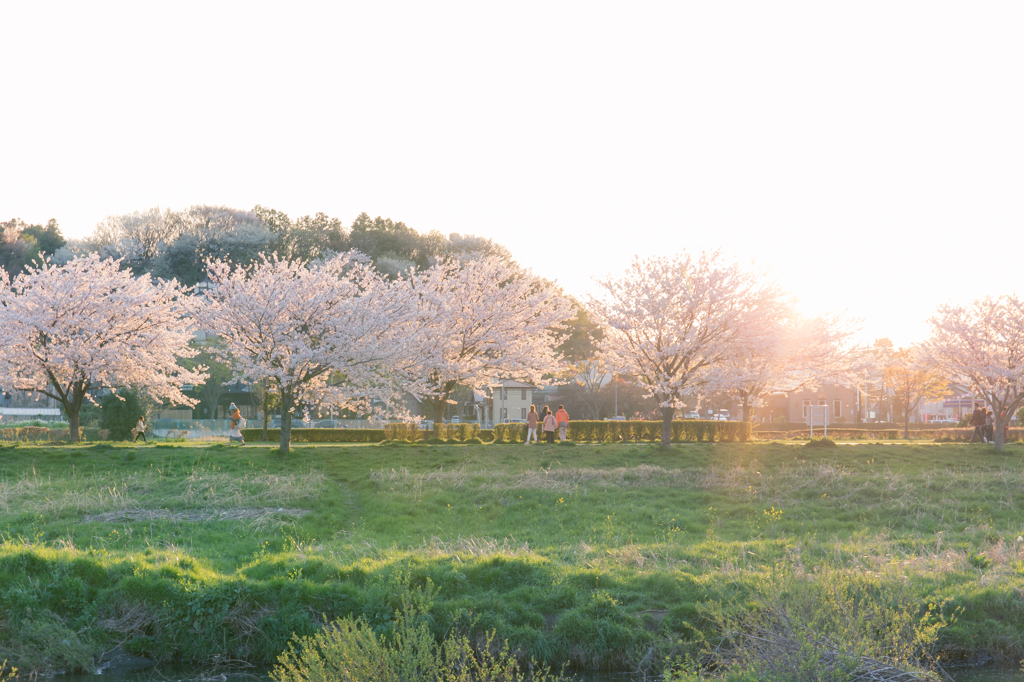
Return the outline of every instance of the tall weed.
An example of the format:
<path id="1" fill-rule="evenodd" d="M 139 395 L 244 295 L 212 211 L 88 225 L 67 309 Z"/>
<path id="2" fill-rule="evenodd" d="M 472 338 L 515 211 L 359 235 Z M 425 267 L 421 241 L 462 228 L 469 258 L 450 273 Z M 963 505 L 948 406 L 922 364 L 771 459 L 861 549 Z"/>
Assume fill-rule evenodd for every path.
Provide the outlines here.
<path id="1" fill-rule="evenodd" d="M 541 666 L 521 665 L 506 643 L 498 643 L 492 632 L 473 642 L 464 634 L 448 632 L 439 644 L 430 628 L 430 603 L 432 588 L 428 581 L 426 589 L 404 593 L 401 607 L 396 613 L 391 636 L 379 634 L 363 620 L 350 617 L 338 620 L 314 635 L 294 639 L 280 657 L 270 676 L 278 682 L 516 682 L 528 680 L 536 682 L 555 681 L 560 679 Z"/>

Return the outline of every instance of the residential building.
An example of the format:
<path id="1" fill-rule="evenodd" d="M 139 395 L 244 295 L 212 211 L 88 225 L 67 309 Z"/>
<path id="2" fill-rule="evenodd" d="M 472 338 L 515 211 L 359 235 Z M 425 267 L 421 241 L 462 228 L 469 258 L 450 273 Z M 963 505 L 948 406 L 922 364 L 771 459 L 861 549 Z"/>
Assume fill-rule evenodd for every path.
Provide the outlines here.
<path id="1" fill-rule="evenodd" d="M 534 391 L 538 388 L 532 384 L 511 380 L 506 380 L 491 387 L 491 394 L 487 399 L 483 408 L 486 412 L 483 421 L 492 421 L 500 424 L 506 420 L 526 420 L 529 408 L 533 404 Z"/>

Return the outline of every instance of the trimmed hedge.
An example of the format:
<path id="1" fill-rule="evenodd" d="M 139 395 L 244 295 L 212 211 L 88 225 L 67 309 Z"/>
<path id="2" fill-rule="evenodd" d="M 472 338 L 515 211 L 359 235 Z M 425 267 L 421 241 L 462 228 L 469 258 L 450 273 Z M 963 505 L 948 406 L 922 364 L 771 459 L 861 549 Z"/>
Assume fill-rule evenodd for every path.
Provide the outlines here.
<path id="1" fill-rule="evenodd" d="M 473 438 L 480 438 L 481 430 L 478 423 L 444 424 L 435 425 L 433 430 L 425 430 L 414 424 L 402 423 L 386 424 L 383 430 L 387 440 L 418 442 L 430 438 L 439 438 L 447 440 L 453 439 L 463 441 Z"/>
<path id="2" fill-rule="evenodd" d="M 382 429 L 315 429 L 297 428 L 291 430 L 291 442 L 325 443 L 330 442 L 344 443 L 361 442 L 376 443 L 388 440 L 401 440 L 420 441 L 435 437 L 465 441 L 475 437 L 485 441 L 495 438 L 492 430 L 481 430 L 478 423 L 440 425 L 433 430 L 424 430 L 409 424 L 388 424 Z M 262 439 L 262 428 L 248 428 L 240 430 L 246 441 L 258 441 Z M 280 441 L 280 429 L 268 429 L 268 441 Z"/>
<path id="3" fill-rule="evenodd" d="M 903 440 L 903 428 L 850 428 L 828 427 L 828 437 L 849 440 Z M 920 439 L 969 442 L 973 438 L 974 427 L 949 427 L 951 428 L 911 429 L 909 435 L 911 439 Z M 783 431 L 754 431 L 753 436 L 759 440 L 810 439 L 810 432 L 808 428 Z M 1024 428 L 1011 428 L 1006 442 L 1021 441 L 1024 436 Z M 823 429 L 815 428 L 815 433 L 824 433 Z"/>
<path id="4" fill-rule="evenodd" d="M 353 442 L 377 443 L 386 440 L 385 429 L 329 429 L 300 428 L 291 430 L 291 443 Z M 260 428 L 246 429 L 241 430 L 244 440 L 257 441 L 262 438 L 263 430 Z M 280 441 L 280 429 L 268 429 L 267 433 L 268 441 Z"/>
<path id="5" fill-rule="evenodd" d="M 660 442 L 662 427 L 661 421 L 613 421 L 580 420 L 570 421 L 566 438 L 576 442 Z M 672 422 L 672 442 L 742 442 L 748 440 L 751 434 L 751 424 L 746 422 L 729 422 L 705 420 L 681 420 Z M 528 426 L 516 423 L 495 425 L 495 443 L 520 443 L 525 441 Z"/>

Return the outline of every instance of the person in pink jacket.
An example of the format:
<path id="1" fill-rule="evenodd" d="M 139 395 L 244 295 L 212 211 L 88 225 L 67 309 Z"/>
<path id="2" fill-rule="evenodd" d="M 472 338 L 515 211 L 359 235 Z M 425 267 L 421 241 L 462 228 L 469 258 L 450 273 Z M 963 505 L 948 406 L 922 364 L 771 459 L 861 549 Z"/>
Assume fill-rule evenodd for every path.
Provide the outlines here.
<path id="1" fill-rule="evenodd" d="M 543 420 L 543 428 L 547 444 L 553 444 L 556 425 L 555 415 L 548 410 L 546 410 Z"/>
<path id="2" fill-rule="evenodd" d="M 559 405 L 558 411 L 555 413 L 555 417 L 559 432 L 559 438 L 560 442 L 565 442 L 567 439 L 567 429 L 569 421 L 569 417 L 567 412 L 562 405 Z"/>
<path id="3" fill-rule="evenodd" d="M 538 441 L 537 432 L 539 417 L 535 405 L 531 405 L 527 417 L 528 432 L 525 444 L 530 445 L 531 437 L 535 445 Z"/>

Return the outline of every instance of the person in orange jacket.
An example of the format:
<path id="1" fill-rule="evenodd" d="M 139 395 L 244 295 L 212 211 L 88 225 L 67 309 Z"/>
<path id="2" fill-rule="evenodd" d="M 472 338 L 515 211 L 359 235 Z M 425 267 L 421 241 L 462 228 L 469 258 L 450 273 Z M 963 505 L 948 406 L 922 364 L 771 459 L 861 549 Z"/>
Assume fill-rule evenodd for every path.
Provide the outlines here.
<path id="1" fill-rule="evenodd" d="M 558 424 L 560 442 L 565 442 L 567 439 L 567 431 L 569 420 L 568 414 L 562 405 L 559 405 L 558 410 L 555 414 L 556 423 Z"/>
<path id="2" fill-rule="evenodd" d="M 240 444 L 244 446 L 245 442 L 240 430 L 244 426 L 244 422 L 239 410 L 235 404 L 231 403 L 229 407 L 230 430 L 229 435 L 229 443 L 237 440 Z"/>

